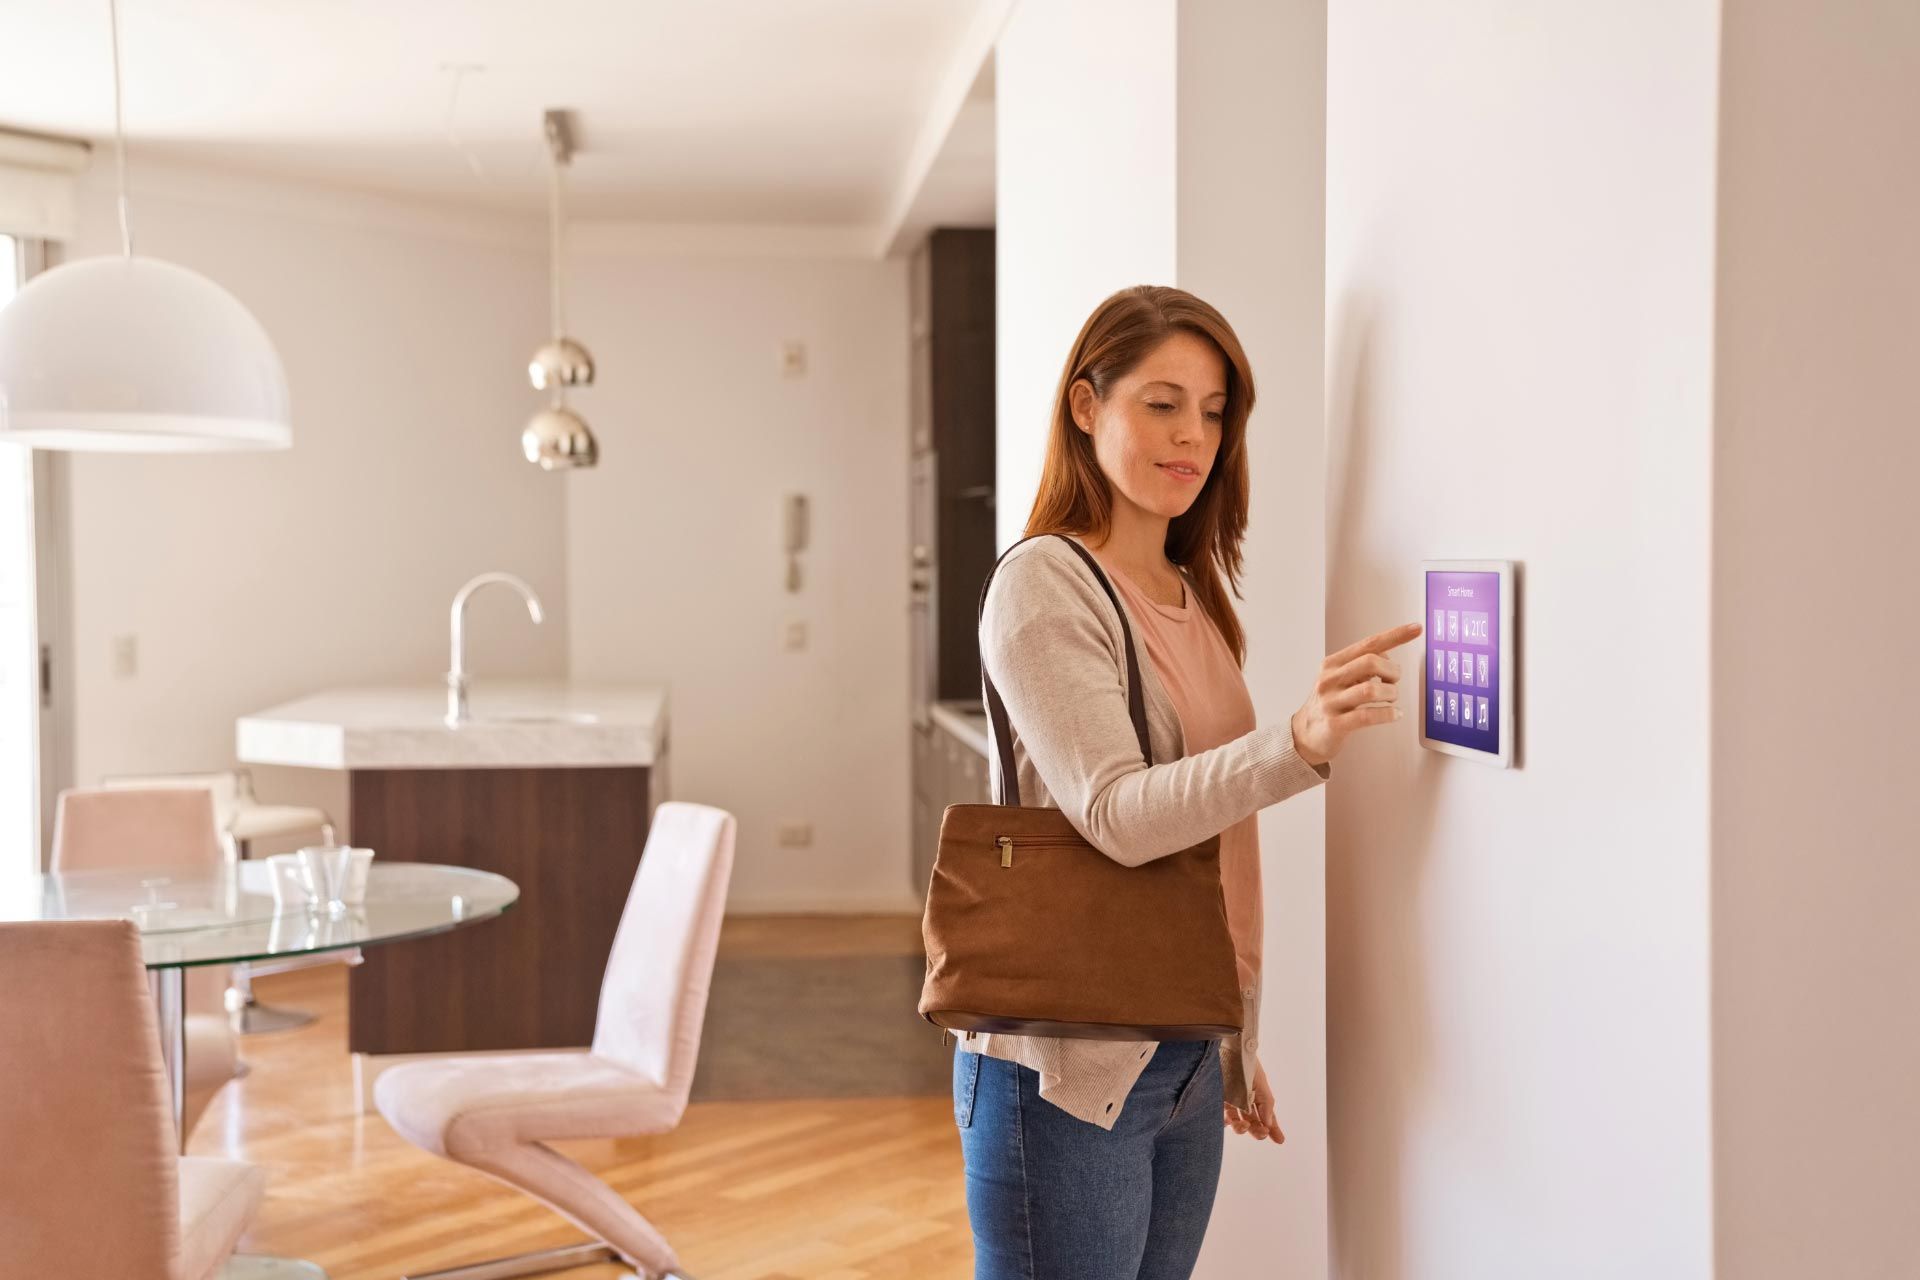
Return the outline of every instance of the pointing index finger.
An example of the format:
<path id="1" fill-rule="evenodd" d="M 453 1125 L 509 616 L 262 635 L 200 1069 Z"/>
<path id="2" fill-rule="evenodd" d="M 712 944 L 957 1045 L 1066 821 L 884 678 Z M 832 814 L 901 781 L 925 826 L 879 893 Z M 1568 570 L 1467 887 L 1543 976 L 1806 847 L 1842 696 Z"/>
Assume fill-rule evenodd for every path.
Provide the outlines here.
<path id="1" fill-rule="evenodd" d="M 1327 664 L 1337 667 L 1343 666 L 1357 658 L 1370 653 L 1383 654 L 1415 639 L 1424 631 L 1421 623 L 1410 623 L 1386 630 L 1362 640 L 1330 656 Z"/>

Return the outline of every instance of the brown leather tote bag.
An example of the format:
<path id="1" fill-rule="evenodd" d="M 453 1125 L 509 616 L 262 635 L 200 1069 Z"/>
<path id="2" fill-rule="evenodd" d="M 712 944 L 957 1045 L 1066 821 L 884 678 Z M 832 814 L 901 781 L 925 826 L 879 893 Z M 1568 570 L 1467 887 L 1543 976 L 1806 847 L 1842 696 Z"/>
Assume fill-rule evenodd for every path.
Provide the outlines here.
<path id="1" fill-rule="evenodd" d="M 931 1023 L 953 1030 L 1088 1039 L 1165 1041 L 1225 1038 L 1242 1030 L 1242 1006 L 1220 875 L 1219 838 L 1132 868 L 1112 859 L 1084 839 L 1059 809 L 1021 807 L 1008 714 L 982 662 L 982 684 L 999 762 L 999 803 L 950 805 L 944 813 L 922 926 L 928 966 L 918 1011 Z M 1129 712 L 1145 763 L 1153 764 L 1139 663 L 1124 609 L 1094 558 L 1072 538 L 1063 538 L 1090 567 L 1116 609 L 1125 639 Z M 980 593 L 983 611 L 991 571 Z"/>

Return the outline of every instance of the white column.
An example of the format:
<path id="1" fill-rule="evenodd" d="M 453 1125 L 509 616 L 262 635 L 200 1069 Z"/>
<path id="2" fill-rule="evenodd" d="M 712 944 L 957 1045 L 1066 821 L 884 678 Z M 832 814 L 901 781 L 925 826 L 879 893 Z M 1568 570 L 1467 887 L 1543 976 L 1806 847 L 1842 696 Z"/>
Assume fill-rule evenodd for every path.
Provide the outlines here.
<path id="1" fill-rule="evenodd" d="M 1037 488 L 1053 397 L 1064 361 L 1082 323 L 1099 301 L 1122 286 L 1174 281 L 1176 188 L 1175 123 L 1175 0 L 1024 0 L 1015 6 L 996 48 L 997 403 L 996 526 L 1001 547 L 1019 538 Z"/>
<path id="2" fill-rule="evenodd" d="M 1473 0 L 1342 0 L 1330 8 L 1327 106 L 1328 620 L 1335 637 L 1363 633 L 1416 612 L 1422 558 L 1519 559 L 1519 768 L 1506 772 L 1421 750 L 1411 724 L 1343 755 L 1328 801 L 1328 1040 L 1333 1275 L 1351 1280 L 1610 1280 L 1628 1276 L 1696 1280 L 1713 1274 L 1709 1107 L 1708 686 L 1718 13 L 1715 0 Z"/>
<path id="3" fill-rule="evenodd" d="M 1920 120 L 1920 10 L 1911 4 L 1840 0 L 1814 7 L 1787 0 L 1747 0 L 1723 8 L 1714 497 L 1713 787 L 1715 1212 L 1720 1276 L 1741 1280 L 1920 1275 L 1920 1006 L 1914 992 L 1920 969 L 1920 801 L 1916 800 L 1920 703 L 1912 656 L 1920 626 L 1920 508 L 1913 491 L 1920 468 L 1920 249 L 1920 166 L 1913 158 L 1913 129 Z"/>
<path id="4" fill-rule="evenodd" d="M 1262 724 L 1285 719 L 1301 700 L 1323 652 L 1323 440 L 1321 424 L 1324 4 L 1235 0 L 1022 0 L 997 47 L 998 191 L 998 538 L 1003 546 L 1020 536 L 1040 474 L 1051 404 L 1069 347 L 1094 305 L 1118 288 L 1140 283 L 1176 284 L 1219 305 L 1248 348 L 1261 396 L 1251 425 L 1253 493 L 1242 618 L 1249 632 L 1248 680 Z M 1199 1275 L 1210 1278 L 1320 1276 L 1326 1267 L 1322 859 L 1324 798 L 1316 793 L 1276 808 L 1262 820 L 1267 916 L 1262 1048 L 1290 1140 L 1283 1148 L 1228 1134 L 1230 1152 Z"/>
<path id="5" fill-rule="evenodd" d="M 1241 615 L 1250 642 L 1245 673 L 1261 724 L 1283 723 L 1304 699 L 1325 653 L 1324 318 L 1325 0 L 1181 0 L 1178 43 L 1178 284 L 1220 307 L 1247 348 L 1259 395 L 1249 429 L 1251 500 Z M 1327 1273 L 1324 836 L 1326 792 L 1317 790 L 1266 811 L 1261 818 L 1265 919 L 1261 1053 L 1288 1141 L 1280 1148 L 1228 1133 L 1226 1169 L 1198 1275 L 1205 1277 L 1321 1277 Z"/>

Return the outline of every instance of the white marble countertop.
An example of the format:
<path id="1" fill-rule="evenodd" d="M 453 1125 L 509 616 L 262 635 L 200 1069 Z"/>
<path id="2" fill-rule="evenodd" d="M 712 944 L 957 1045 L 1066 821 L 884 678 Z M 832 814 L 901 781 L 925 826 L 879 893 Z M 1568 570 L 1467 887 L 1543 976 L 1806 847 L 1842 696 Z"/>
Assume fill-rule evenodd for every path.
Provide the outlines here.
<path id="1" fill-rule="evenodd" d="M 930 707 L 930 716 L 934 722 L 984 758 L 990 750 L 988 734 L 988 718 L 984 712 L 975 709 L 978 704 L 961 704 L 937 702 Z"/>
<path id="2" fill-rule="evenodd" d="M 652 766 L 664 755 L 667 739 L 667 692 L 664 686 L 577 685 L 554 682 L 489 681 L 481 677 L 469 690 L 470 721 L 456 728 L 445 724 L 446 692 L 443 684 L 329 690 L 242 717 L 236 723 L 237 756 L 244 763 L 345 770 L 362 769 Z"/>

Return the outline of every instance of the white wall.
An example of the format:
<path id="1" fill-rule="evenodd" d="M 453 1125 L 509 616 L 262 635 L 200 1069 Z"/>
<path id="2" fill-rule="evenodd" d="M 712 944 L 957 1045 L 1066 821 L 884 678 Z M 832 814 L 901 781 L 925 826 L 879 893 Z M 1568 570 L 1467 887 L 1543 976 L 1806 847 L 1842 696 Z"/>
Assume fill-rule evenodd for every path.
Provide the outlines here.
<path id="1" fill-rule="evenodd" d="M 1257 405 L 1250 424 L 1251 502 L 1241 614 L 1250 642 L 1245 675 L 1262 723 L 1282 722 L 1303 700 L 1324 653 L 1324 165 L 1326 0 L 1181 0 L 1178 38 L 1178 284 L 1217 305 L 1235 326 L 1255 371 Z M 1228 1135 L 1227 1164 L 1198 1274 L 1221 1277 L 1324 1277 L 1327 1271 L 1324 789 L 1318 789 L 1261 814 L 1265 939 L 1261 1049 L 1287 1141 L 1280 1149 Z"/>
<path id="2" fill-rule="evenodd" d="M 1507 773 L 1419 749 L 1412 725 L 1358 744 L 1340 760 L 1328 803 L 1328 1012 L 1333 1274 L 1359 1279 L 1703 1277 L 1711 1271 L 1708 996 L 1707 674 L 1717 3 L 1644 0 L 1598 6 L 1571 0 L 1352 0 L 1333 7 L 1329 27 L 1327 178 L 1329 643 L 1421 616 L 1419 562 L 1429 556 L 1520 560 L 1520 769 Z"/>
<path id="3" fill-rule="evenodd" d="M 1065 359 L 1082 324 L 1101 299 L 1128 285 L 1175 281 L 1176 0 L 1024 0 L 1015 6 L 996 46 L 996 350 L 997 378 L 996 535 L 1001 548 L 1019 538 L 1038 488 L 1053 399 Z"/>
<path id="4" fill-rule="evenodd" d="M 1913 234 L 1920 198 L 1912 135 L 1920 110 L 1920 8 L 1856 0 L 1811 7 L 1784 0 L 1753 0 L 1725 7 L 1721 104 L 1719 333 L 1714 527 L 1713 770 L 1716 1205 L 1719 1273 L 1731 1280 L 1920 1276 L 1920 1008 L 1914 988 L 1920 969 L 1920 810 L 1912 778 L 1920 697 L 1908 672 L 1920 618 L 1913 558 L 1920 536 L 1912 479 L 1919 473 L 1920 253 Z"/>
<path id="5" fill-rule="evenodd" d="M 545 332 L 545 273 L 537 229 L 427 212 L 369 198 L 143 165 L 132 166 L 136 249 L 201 271 L 237 295 L 267 327 L 286 365 L 294 418 L 295 448 L 284 454 L 179 456 L 72 455 L 68 461 L 76 781 L 91 784 L 103 774 L 219 768 L 232 763 L 234 717 L 300 694 L 349 683 L 438 682 L 447 665 L 447 608 L 456 589 L 475 572 L 501 568 L 523 574 L 545 598 L 550 621 L 536 629 L 511 599 L 475 599 L 468 655 L 476 677 L 563 674 L 568 622 L 563 481 L 530 468 L 518 454 L 518 430 L 538 400 L 524 380 L 525 356 Z M 98 166 L 83 190 L 80 230 L 69 257 L 118 250 L 109 166 Z M 343 812 L 346 788 L 339 774 L 259 769 L 255 777 L 265 798 L 304 797 Z M 136 637 L 139 674 L 123 679 L 112 671 L 114 637 Z"/>
<path id="6" fill-rule="evenodd" d="M 539 473 L 519 456 L 518 431 L 541 400 L 525 383 L 525 358 L 547 331 L 544 245 L 539 224 L 473 218 L 315 188 L 135 164 L 137 247 L 206 272 L 252 307 L 279 345 L 292 389 L 296 446 L 287 455 L 164 457 L 77 455 L 68 460 L 77 778 L 228 765 L 235 716 L 312 690 L 351 684 L 437 682 L 447 666 L 447 605 L 471 574 L 501 568 L 526 576 L 547 603 L 548 623 L 535 628 L 508 592 L 475 597 L 467 636 L 478 697 L 491 677 L 663 680 L 671 689 L 673 792 L 733 807 L 743 822 L 735 910 L 914 910 L 907 837 L 905 268 L 833 257 L 831 246 L 796 235 L 653 237 L 588 225 L 576 239 L 569 317 L 600 360 L 601 382 L 575 399 L 603 442 L 603 467 L 578 476 Z M 789 490 L 813 496 L 814 528 L 804 594 L 785 595 L 779 502 Z M 344 779 L 328 772 L 256 769 L 262 793 L 345 810 Z M 76 257 L 117 245 L 110 190 L 95 177 L 86 188 Z M 776 356 L 787 338 L 808 343 L 808 376 L 782 379 Z M 131 680 L 112 674 L 113 640 L 136 636 L 141 669 Z M 775 848 L 777 822 L 812 821 L 812 848 Z M 789 618 L 812 627 L 807 652 L 781 649 Z"/>
<path id="7" fill-rule="evenodd" d="M 602 443 L 603 465 L 566 480 L 572 673 L 578 680 L 664 680 L 672 686 L 672 795 L 732 809 L 741 823 L 731 902 L 733 911 L 919 910 L 910 877 L 907 632 L 907 301 L 904 263 L 822 258 L 663 255 L 582 245 L 569 318 L 600 364 L 598 384 L 575 399 Z M 786 593 L 781 504 L 790 491 L 810 496 L 813 522 L 802 593 Z M 789 339 L 806 344 L 806 377 L 782 377 L 778 353 Z M 813 824 L 811 848 L 779 847 L 776 829 L 787 820 Z M 811 639 L 801 653 L 782 647 L 787 622 L 805 622 Z"/>
<path id="8" fill-rule="evenodd" d="M 1250 428 L 1253 494 L 1241 615 L 1249 633 L 1248 683 L 1262 724 L 1283 720 L 1299 705 L 1322 654 L 1322 136 L 1325 6 L 1317 0 L 1185 0 L 1115 6 L 1067 0 L 1025 0 L 1012 15 L 998 50 L 996 84 L 999 136 L 999 537 L 1003 546 L 1018 536 L 1038 482 L 1053 395 L 1070 345 L 1094 305 L 1117 288 L 1171 282 L 1220 306 L 1247 346 L 1260 396 Z M 1261 820 L 1266 926 L 1262 1053 L 1289 1142 L 1278 1148 L 1229 1134 L 1227 1163 L 1198 1274 L 1207 1277 L 1309 1277 L 1326 1273 L 1322 857 L 1323 796 L 1316 793 L 1270 810 Z"/>

